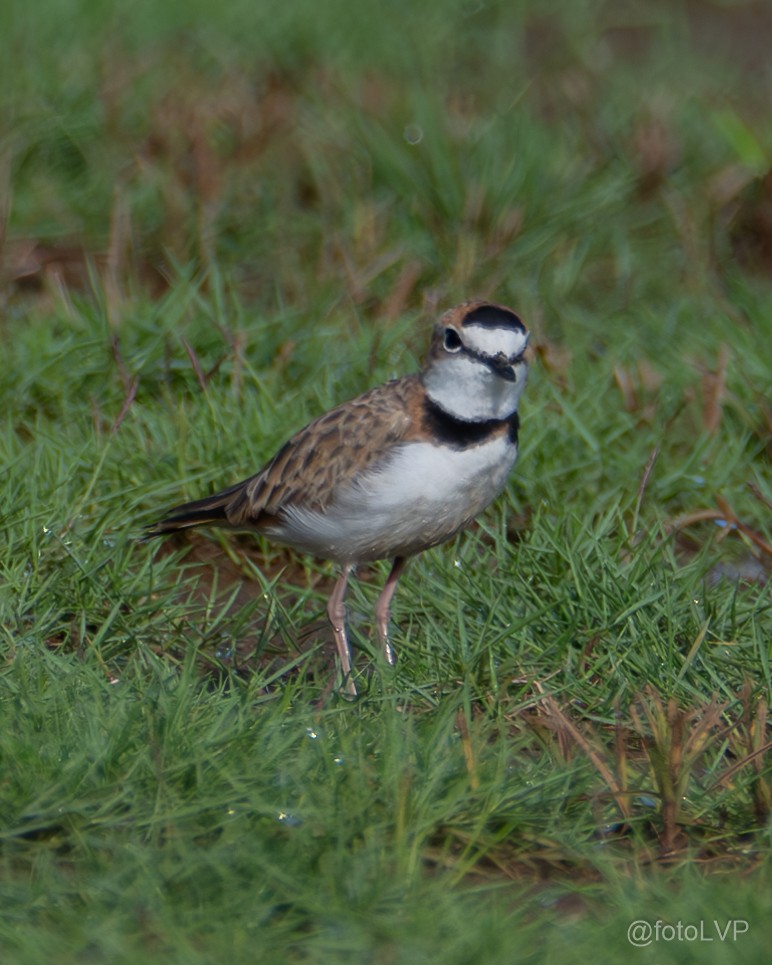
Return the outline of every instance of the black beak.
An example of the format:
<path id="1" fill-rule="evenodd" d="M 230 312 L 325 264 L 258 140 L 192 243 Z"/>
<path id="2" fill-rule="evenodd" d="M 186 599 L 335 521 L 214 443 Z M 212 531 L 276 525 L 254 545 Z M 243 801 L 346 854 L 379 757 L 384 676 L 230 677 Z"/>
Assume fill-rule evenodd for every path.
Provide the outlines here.
<path id="1" fill-rule="evenodd" d="M 516 382 L 516 375 L 512 363 L 509 358 L 502 353 L 487 360 L 488 364 L 498 376 L 507 381 L 512 382 Z"/>

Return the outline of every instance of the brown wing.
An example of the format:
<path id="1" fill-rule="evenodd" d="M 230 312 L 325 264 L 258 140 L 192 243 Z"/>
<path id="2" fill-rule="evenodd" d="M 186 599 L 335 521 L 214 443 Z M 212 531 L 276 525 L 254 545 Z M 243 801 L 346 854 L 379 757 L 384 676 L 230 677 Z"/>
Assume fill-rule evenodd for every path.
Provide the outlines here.
<path id="1" fill-rule="evenodd" d="M 326 413 L 302 429 L 286 443 L 266 466 L 253 477 L 208 497 L 176 507 L 146 531 L 148 537 L 206 524 L 234 527 L 257 527 L 267 522 L 285 506 L 298 502 L 310 508 L 323 510 L 334 497 L 337 488 L 359 473 L 375 467 L 388 448 L 412 436 L 412 418 L 420 404 L 422 390 L 417 376 L 410 376 L 382 385 Z"/>
<path id="2" fill-rule="evenodd" d="M 282 507 L 298 502 L 309 508 L 324 510 L 340 486 L 358 474 L 375 467 L 388 449 L 406 438 L 411 430 L 411 410 L 422 390 L 417 377 L 411 376 L 384 384 L 326 413 L 302 429 L 286 443 L 260 473 L 239 485 L 225 509 L 230 525 L 258 524 L 262 516 L 274 516 Z"/>

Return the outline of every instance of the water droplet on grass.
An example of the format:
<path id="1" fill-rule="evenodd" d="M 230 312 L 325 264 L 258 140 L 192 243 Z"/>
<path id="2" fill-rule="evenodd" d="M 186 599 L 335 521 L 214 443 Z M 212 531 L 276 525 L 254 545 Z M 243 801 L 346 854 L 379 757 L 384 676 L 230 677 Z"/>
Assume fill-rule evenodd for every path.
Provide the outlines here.
<path id="1" fill-rule="evenodd" d="M 290 812 L 280 811 L 277 816 L 279 822 L 289 827 L 297 827 L 301 825 L 301 820 Z"/>

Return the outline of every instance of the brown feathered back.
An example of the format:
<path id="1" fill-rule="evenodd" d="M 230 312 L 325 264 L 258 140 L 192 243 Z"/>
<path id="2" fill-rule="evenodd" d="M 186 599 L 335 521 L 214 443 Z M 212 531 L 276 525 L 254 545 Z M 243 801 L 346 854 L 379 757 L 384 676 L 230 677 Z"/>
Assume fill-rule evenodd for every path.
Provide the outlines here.
<path id="1" fill-rule="evenodd" d="M 296 433 L 257 474 L 229 488 L 199 500 L 179 505 L 147 529 L 146 536 L 151 537 L 202 525 L 214 525 L 234 528 L 261 529 L 285 507 L 299 501 L 307 508 L 324 510 L 340 486 L 365 471 L 375 468 L 385 452 L 395 445 L 411 438 L 411 414 L 416 414 L 421 405 L 422 391 L 418 376 L 412 375 L 383 384 L 326 413 Z M 321 468 L 310 477 L 307 470 L 312 460 Z M 366 411 L 367 436 L 361 433 L 362 415 Z"/>

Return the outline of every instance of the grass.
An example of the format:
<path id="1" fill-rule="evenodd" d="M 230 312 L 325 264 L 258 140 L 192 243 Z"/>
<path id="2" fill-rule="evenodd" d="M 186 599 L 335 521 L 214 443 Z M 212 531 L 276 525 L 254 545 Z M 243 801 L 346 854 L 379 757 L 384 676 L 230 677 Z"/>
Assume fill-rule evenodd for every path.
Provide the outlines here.
<path id="1" fill-rule="evenodd" d="M 763 959 L 769 913 L 770 475 L 770 241 L 764 179 L 770 164 L 768 14 L 755 3 L 393 4 L 380 12 L 343 2 L 271 4 L 52 4 L 43 22 L 18 3 L 3 10 L 1 177 L 0 519 L 0 946 L 3 962 L 268 961 L 484 962 L 646 959 L 683 962 Z M 259 541 L 213 534 L 156 548 L 136 538 L 162 509 L 253 473 L 298 426 L 328 407 L 418 365 L 436 311 L 477 293 L 512 304 L 534 329 L 535 357 L 523 406 L 522 453 L 507 491 L 468 534 L 411 562 L 394 603 L 395 672 L 376 665 L 369 620 L 386 564 L 362 573 L 349 601 L 362 699 L 340 700 L 323 612 L 333 570 Z M 661 937 L 632 953 L 626 929 L 635 920 L 706 928 L 713 942 Z"/>

